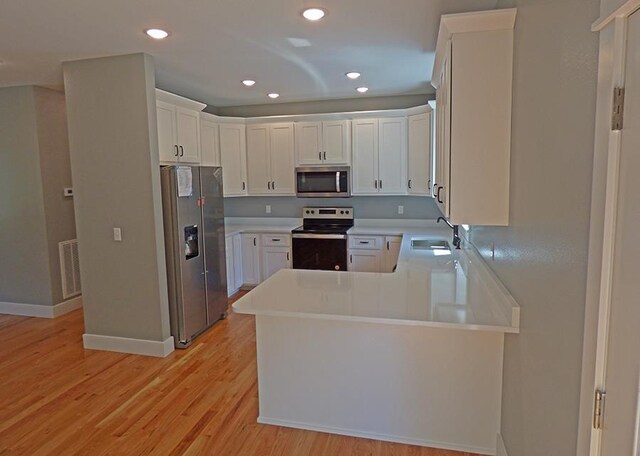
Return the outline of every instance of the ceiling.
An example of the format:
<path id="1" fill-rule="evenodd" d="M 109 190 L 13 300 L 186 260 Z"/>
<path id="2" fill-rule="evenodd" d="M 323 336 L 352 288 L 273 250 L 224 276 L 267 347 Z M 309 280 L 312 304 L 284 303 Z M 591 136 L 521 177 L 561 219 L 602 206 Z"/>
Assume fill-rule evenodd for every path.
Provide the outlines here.
<path id="1" fill-rule="evenodd" d="M 0 12 L 0 87 L 31 84 L 58 87 L 62 86 L 61 62 L 92 57 L 142 52 L 155 56 L 157 86 L 217 107 L 268 103 L 267 92 L 281 93 L 277 102 L 283 102 L 356 97 L 355 88 L 361 85 L 371 88 L 366 96 L 428 93 L 440 14 L 496 8 L 497 0 L 132 0 L 2 0 Z M 309 6 L 320 6 L 328 12 L 325 18 L 315 23 L 304 20 L 300 11 Z M 163 41 L 151 40 L 142 31 L 153 26 L 165 29 L 172 34 Z M 357 81 L 348 80 L 343 74 L 353 70 L 361 72 L 363 76 Z M 242 85 L 241 79 L 255 79 L 258 83 L 250 89 Z"/>

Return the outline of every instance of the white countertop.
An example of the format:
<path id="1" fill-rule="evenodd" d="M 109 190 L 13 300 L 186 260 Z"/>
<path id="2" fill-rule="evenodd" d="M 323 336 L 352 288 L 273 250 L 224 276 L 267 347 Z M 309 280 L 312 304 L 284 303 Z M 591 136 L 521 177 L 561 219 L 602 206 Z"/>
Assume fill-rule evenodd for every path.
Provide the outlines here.
<path id="1" fill-rule="evenodd" d="M 227 237 L 244 233 L 252 233 L 267 234 L 271 233 L 275 234 L 290 233 L 293 229 L 302 225 L 302 220 L 293 218 L 227 218 L 225 221 L 225 236 Z"/>
<path id="2" fill-rule="evenodd" d="M 403 235 L 397 270 L 393 273 L 372 273 L 294 270 L 281 270 L 232 305 L 235 312 L 247 314 L 354 321 L 375 323 L 413 325 L 511 333 L 519 333 L 519 307 L 513 298 L 471 247 L 451 251 L 450 255 L 435 256 L 433 251 L 411 249 L 412 239 L 434 239 L 451 241 L 451 231 L 447 228 L 425 228 L 361 227 L 356 226 L 350 234 Z"/>

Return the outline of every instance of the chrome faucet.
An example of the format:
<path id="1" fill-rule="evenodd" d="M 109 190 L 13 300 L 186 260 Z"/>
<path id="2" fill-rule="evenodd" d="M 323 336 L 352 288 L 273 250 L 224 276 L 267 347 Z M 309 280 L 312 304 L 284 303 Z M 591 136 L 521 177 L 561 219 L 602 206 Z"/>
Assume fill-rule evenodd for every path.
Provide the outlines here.
<path id="1" fill-rule="evenodd" d="M 454 225 L 450 223 L 447 219 L 443 217 L 438 217 L 437 222 L 438 224 L 441 220 L 445 222 L 453 231 L 453 245 L 454 245 L 456 249 L 460 249 L 461 242 L 461 238 L 460 238 L 458 229 L 458 225 Z"/>

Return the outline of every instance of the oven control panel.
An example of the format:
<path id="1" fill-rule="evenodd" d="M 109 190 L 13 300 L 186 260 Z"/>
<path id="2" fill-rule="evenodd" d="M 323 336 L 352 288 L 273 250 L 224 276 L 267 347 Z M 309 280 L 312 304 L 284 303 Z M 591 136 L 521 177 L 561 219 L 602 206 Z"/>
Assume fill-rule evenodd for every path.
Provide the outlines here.
<path id="1" fill-rule="evenodd" d="M 353 207 L 304 207 L 303 210 L 303 219 L 353 219 Z"/>

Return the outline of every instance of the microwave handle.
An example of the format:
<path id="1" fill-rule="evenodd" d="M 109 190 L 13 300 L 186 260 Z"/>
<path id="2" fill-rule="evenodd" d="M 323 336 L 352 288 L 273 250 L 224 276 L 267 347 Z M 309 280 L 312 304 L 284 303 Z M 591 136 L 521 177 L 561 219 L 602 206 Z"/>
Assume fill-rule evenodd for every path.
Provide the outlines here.
<path id="1" fill-rule="evenodd" d="M 336 174 L 336 192 L 339 193 L 341 192 L 340 185 L 340 171 L 337 171 Z"/>

